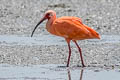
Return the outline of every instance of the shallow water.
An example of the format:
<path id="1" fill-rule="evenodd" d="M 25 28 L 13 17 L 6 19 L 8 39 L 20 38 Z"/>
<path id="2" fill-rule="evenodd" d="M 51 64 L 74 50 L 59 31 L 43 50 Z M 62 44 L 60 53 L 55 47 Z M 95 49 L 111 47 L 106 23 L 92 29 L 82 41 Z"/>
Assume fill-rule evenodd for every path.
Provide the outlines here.
<path id="1" fill-rule="evenodd" d="M 0 44 L 3 45 L 66 45 L 66 41 L 65 43 L 64 38 L 59 37 L 51 35 L 43 35 L 35 37 L 25 37 L 21 36 L 9 35 L 10 36 L 4 35 L 0 35 Z M 91 44 L 95 44 L 94 43 L 96 44 L 109 43 L 120 43 L 120 36 L 118 35 L 102 35 L 100 40 L 97 39 L 87 40 L 89 42 L 84 44 L 89 44 L 87 43 Z"/>
<path id="2" fill-rule="evenodd" d="M 30 67 L 26 66 L 22 67 L 23 66 L 14 66 L 6 64 L 0 64 L 0 80 L 119 80 L 120 78 L 120 71 L 118 70 L 105 70 L 98 68 L 84 68 L 76 67 L 66 68 L 66 67 L 64 68 L 58 67 L 59 65 L 52 64 L 40 65 L 28 66 Z"/>

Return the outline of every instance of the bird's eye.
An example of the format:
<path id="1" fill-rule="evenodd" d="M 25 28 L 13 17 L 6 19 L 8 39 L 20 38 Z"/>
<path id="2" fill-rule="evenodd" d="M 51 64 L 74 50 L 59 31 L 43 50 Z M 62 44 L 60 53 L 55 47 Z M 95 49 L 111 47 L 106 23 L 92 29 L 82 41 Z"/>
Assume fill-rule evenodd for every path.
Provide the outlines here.
<path id="1" fill-rule="evenodd" d="M 47 16 L 50 16 L 50 13 L 48 13 Z"/>
<path id="2" fill-rule="evenodd" d="M 47 13 L 46 16 L 46 18 L 50 19 L 52 15 L 49 13 Z"/>

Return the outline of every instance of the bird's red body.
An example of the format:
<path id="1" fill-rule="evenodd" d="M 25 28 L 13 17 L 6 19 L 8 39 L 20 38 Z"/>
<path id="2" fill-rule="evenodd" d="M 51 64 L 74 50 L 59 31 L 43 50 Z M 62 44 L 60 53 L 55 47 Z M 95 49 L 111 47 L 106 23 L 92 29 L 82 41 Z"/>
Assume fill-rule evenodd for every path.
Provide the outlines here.
<path id="1" fill-rule="evenodd" d="M 87 26 L 83 24 L 80 18 L 74 17 L 69 17 L 63 16 L 65 17 L 62 17 L 55 19 L 51 25 L 49 25 L 47 29 L 49 33 L 50 32 L 52 34 L 66 38 L 70 39 L 71 40 L 78 40 L 89 39 L 96 38 L 100 38 L 98 33 L 94 30 Z"/>
<path id="2" fill-rule="evenodd" d="M 48 10 L 45 14 L 44 16 L 36 26 L 31 36 L 32 36 L 34 32 L 38 25 L 46 19 L 48 19 L 46 26 L 47 31 L 54 35 L 55 35 L 59 36 L 64 37 L 68 44 L 69 52 L 69 54 L 67 66 L 69 66 L 69 63 L 71 54 L 70 41 L 73 40 L 71 41 L 75 42 L 76 46 L 77 46 L 80 53 L 81 61 L 82 61 L 82 65 L 83 67 L 85 66 L 83 61 L 81 49 L 80 48 L 76 41 L 77 40 L 91 39 L 96 38 L 96 39 L 100 39 L 100 37 L 98 33 L 94 30 L 86 25 L 83 24 L 80 18 L 76 17 L 70 17 L 66 16 L 58 18 L 56 18 L 56 13 L 54 11 L 50 10 Z"/>

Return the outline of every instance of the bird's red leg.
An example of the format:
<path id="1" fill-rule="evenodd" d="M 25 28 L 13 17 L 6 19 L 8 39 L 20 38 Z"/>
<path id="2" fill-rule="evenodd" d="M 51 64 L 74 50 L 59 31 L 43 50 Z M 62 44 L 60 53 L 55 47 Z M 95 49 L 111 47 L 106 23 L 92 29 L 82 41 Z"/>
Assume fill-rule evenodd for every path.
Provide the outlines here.
<path id="1" fill-rule="evenodd" d="M 70 42 L 70 40 L 68 39 L 66 39 L 67 43 L 68 43 L 69 53 L 67 64 L 67 67 L 69 67 L 70 58 L 71 54 Z"/>
<path id="2" fill-rule="evenodd" d="M 76 44 L 76 45 L 79 51 L 82 64 L 83 67 L 85 67 L 82 55 L 82 53 L 81 49 L 75 40 L 72 41 Z"/>

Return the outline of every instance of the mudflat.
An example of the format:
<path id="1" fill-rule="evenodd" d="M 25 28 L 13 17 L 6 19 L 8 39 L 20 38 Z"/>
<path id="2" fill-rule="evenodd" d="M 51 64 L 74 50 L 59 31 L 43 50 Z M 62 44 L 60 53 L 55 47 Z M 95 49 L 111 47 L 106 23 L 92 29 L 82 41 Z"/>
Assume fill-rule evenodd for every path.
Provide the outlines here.
<path id="1" fill-rule="evenodd" d="M 78 41 L 79 44 L 82 49 L 83 57 L 86 65 L 93 68 L 97 67 L 103 68 L 108 67 L 112 68 L 119 69 L 120 63 L 120 36 L 119 38 L 120 32 L 120 15 L 119 17 L 120 11 L 120 1 L 118 0 L 90 0 L 92 1 L 86 0 L 46 0 L 0 0 L 0 64 L 8 64 L 20 67 L 18 66 L 24 66 L 53 64 L 57 66 L 59 64 L 61 64 L 65 66 L 67 62 L 68 52 L 68 48 L 66 43 L 63 38 L 53 36 L 47 32 L 45 28 L 45 23 L 47 22 L 42 23 L 35 32 L 35 35 L 31 38 L 30 36 L 32 31 L 37 23 L 43 15 L 45 11 L 50 10 L 48 9 L 54 10 L 56 11 L 57 17 L 66 16 L 74 16 L 79 17 L 82 19 L 83 23 L 94 29 L 101 35 L 101 39 L 99 40 L 86 40 Z M 79 52 L 73 42 L 72 45 L 72 54 L 70 64 L 71 68 L 73 66 L 78 67 L 76 66 L 81 66 L 81 62 Z M 46 79 L 40 79 L 43 80 L 48 80 Z M 65 79 L 60 79 L 63 80 L 67 80 Z M 4 66 L 0 67 L 3 68 Z"/>

